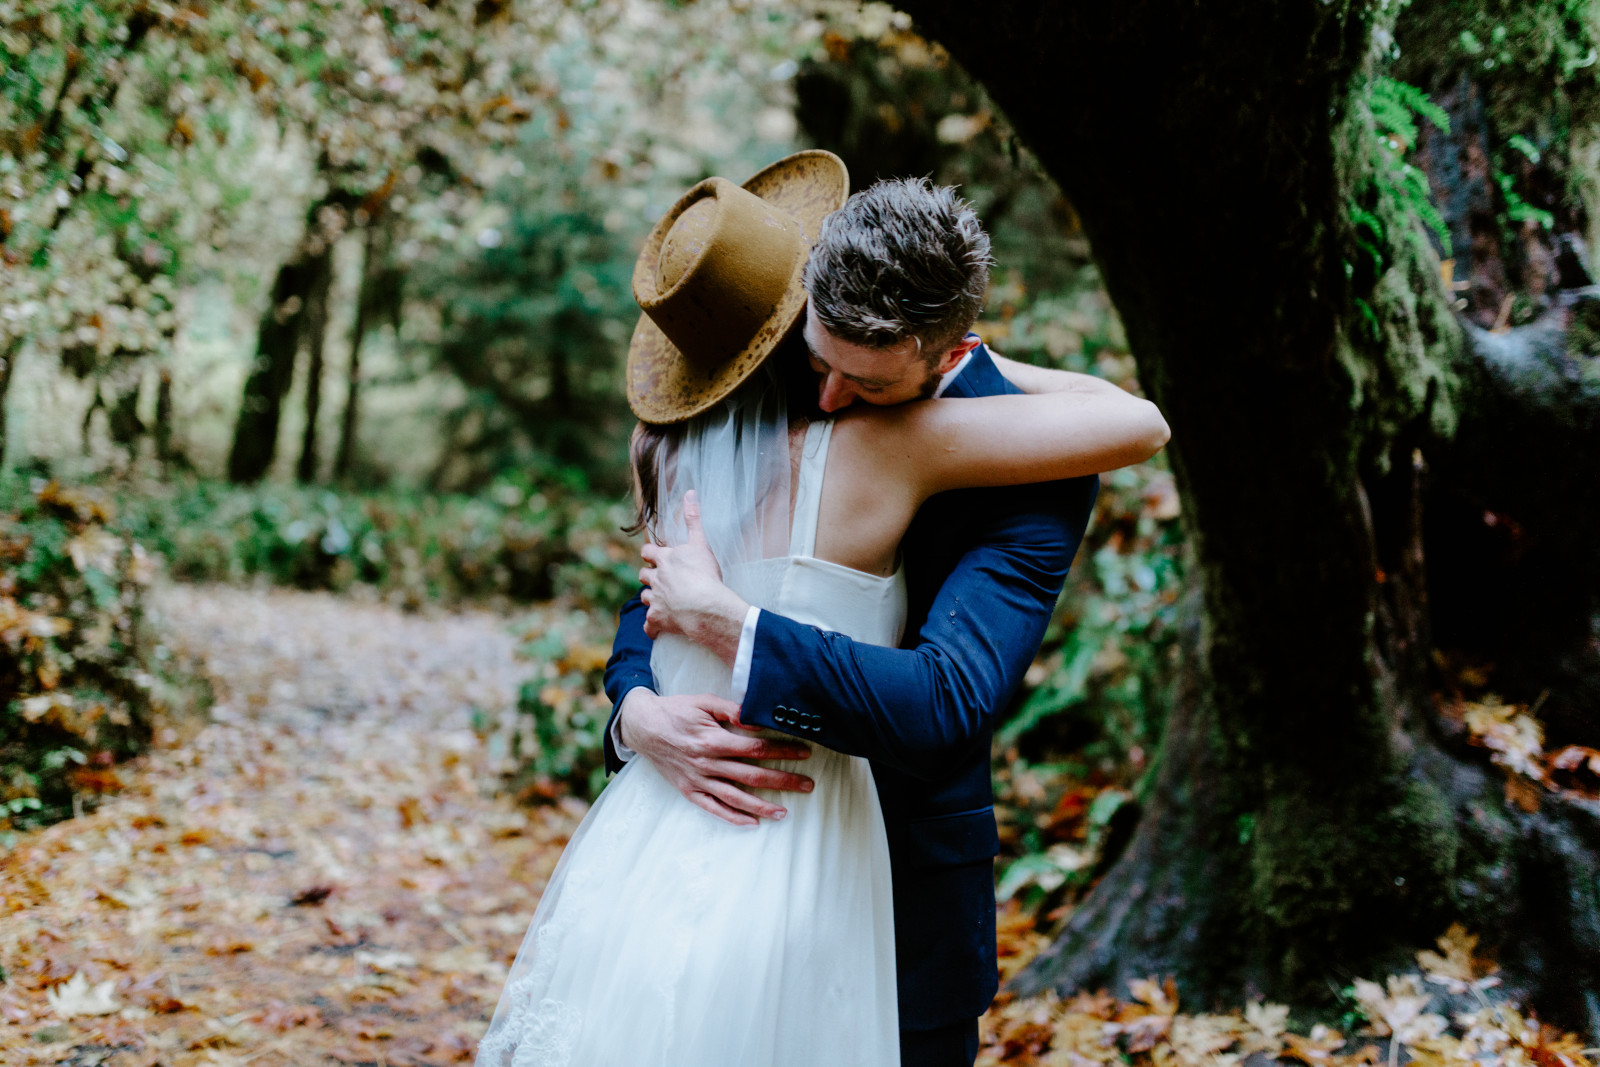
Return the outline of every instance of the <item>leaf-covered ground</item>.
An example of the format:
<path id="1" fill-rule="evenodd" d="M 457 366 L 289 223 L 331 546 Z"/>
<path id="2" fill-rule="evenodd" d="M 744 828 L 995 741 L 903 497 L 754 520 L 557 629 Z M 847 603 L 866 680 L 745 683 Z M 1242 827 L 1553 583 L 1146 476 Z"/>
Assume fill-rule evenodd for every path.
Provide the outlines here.
<path id="1" fill-rule="evenodd" d="M 505 795 L 473 721 L 507 716 L 527 666 L 513 658 L 516 641 L 502 617 L 480 612 L 424 617 L 318 594 L 175 587 L 158 600 L 174 647 L 202 662 L 220 690 L 213 722 L 184 744 L 157 750 L 123 775 L 127 787 L 92 814 L 24 837 L 0 863 L 0 1063 L 132 1065 L 370 1063 L 403 1064 L 469 1061 L 542 886 L 583 809 L 577 802 L 519 809 Z"/>
<path id="2" fill-rule="evenodd" d="M 407 615 L 389 607 L 321 594 L 175 586 L 156 598 L 173 648 L 202 666 L 219 692 L 211 723 L 184 739 L 176 732 L 121 775 L 125 787 L 91 814 L 22 837 L 0 863 L 0 1063 L 186 1067 L 201 1064 L 444 1064 L 470 1061 L 540 891 L 585 806 L 559 796 L 532 808 L 512 803 L 501 777 L 518 685 L 536 672 L 515 656 L 519 632 L 539 651 L 557 637 L 589 647 L 608 623 L 549 605 L 510 625 L 493 613 Z M 1256 1003 L 1227 1014 L 1185 1014 L 1170 982 L 1140 982 L 1127 1002 L 1102 994 L 1001 1002 L 984 1018 L 982 1064 L 1044 1064 L 1071 1067 L 1217 1067 L 1282 1060 L 1317 1067 L 1416 1062 L 1428 1067 L 1589 1067 L 1594 1049 L 1496 1001 L 1492 966 L 1474 955 L 1474 937 L 1455 928 L 1418 959 L 1417 973 L 1354 984 L 1345 1034 L 1322 1026 L 1296 1034 L 1285 1007 Z M 1003 968 L 1011 974 L 1048 940 L 1021 909 L 1007 908 L 1000 921 Z"/>

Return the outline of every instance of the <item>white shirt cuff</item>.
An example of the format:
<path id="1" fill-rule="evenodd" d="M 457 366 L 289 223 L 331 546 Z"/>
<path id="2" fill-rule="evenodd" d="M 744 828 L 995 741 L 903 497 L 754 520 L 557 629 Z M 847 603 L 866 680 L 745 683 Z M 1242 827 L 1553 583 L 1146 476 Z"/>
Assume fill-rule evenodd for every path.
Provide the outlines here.
<path id="1" fill-rule="evenodd" d="M 633 691 L 643 690 L 654 692 L 645 686 L 635 686 L 625 694 L 619 706 L 618 714 L 613 716 L 609 730 L 614 749 L 619 760 L 624 763 L 629 761 L 636 755 L 635 751 L 627 747 L 623 742 L 621 736 L 621 708 Z"/>
<path id="2" fill-rule="evenodd" d="M 743 624 L 732 672 L 730 697 L 734 702 L 742 705 L 748 685 L 753 655 L 756 632 L 760 611 L 759 607 L 751 606 L 748 610 Z"/>

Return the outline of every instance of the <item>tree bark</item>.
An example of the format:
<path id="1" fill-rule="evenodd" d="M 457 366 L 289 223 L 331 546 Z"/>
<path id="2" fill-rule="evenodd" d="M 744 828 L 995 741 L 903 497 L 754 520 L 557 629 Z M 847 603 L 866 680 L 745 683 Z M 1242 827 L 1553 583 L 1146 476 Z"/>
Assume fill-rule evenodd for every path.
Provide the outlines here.
<path id="1" fill-rule="evenodd" d="M 369 310 L 372 306 L 378 270 L 380 223 L 372 222 L 366 228 L 363 238 L 363 264 L 350 340 L 350 354 L 346 372 L 346 397 L 341 419 L 340 436 L 336 454 L 333 475 L 335 480 L 341 482 L 348 480 L 353 457 L 359 414 L 361 375 L 361 350 L 369 325 Z"/>
<path id="2" fill-rule="evenodd" d="M 295 363 L 308 316 L 308 303 L 321 273 L 327 269 L 330 250 L 325 247 L 315 254 L 303 250 L 279 268 L 269 303 L 260 320 L 255 360 L 245 384 L 228 463 L 229 480 L 239 484 L 259 481 L 270 468 L 275 455 L 283 399 L 292 381 Z M 309 221 L 316 218 L 317 205 L 308 214 Z"/>
<path id="3" fill-rule="evenodd" d="M 172 442 L 173 399 L 172 392 L 172 376 L 170 368 L 162 367 L 159 371 L 154 425 L 153 430 L 157 458 L 163 478 L 169 477 L 176 454 Z"/>
<path id="4" fill-rule="evenodd" d="M 1566 801 L 1530 816 L 1505 808 L 1496 771 L 1449 734 L 1433 711 L 1423 517 L 1430 467 L 1468 427 L 1474 347 L 1453 315 L 1434 260 L 1408 220 L 1372 198 L 1373 126 L 1359 90 L 1371 73 L 1375 13 L 1354 4 L 1204 5 L 1158 0 L 1112 5 L 967 4 L 919 0 L 902 5 L 985 85 L 1077 209 L 1137 360 L 1142 386 L 1165 413 L 1201 603 L 1179 699 L 1171 710 L 1134 840 L 1045 953 L 1015 981 L 1018 990 L 1071 989 L 1172 972 L 1192 1004 L 1264 994 L 1301 1003 L 1323 1002 L 1353 974 L 1384 974 L 1460 918 L 1500 945 L 1508 976 L 1550 1014 L 1590 1025 L 1600 981 L 1600 936 L 1581 911 L 1600 895 L 1582 840 L 1592 840 L 1597 811 Z M 1350 205 L 1381 213 L 1389 239 L 1377 264 L 1355 254 Z M 1566 896 L 1539 881 L 1538 871 L 1558 871 Z"/>
<path id="5" fill-rule="evenodd" d="M 332 282 L 332 247 L 324 255 L 308 296 L 304 325 L 308 350 L 308 364 L 305 399 L 305 423 L 296 476 L 302 484 L 316 481 L 318 462 L 318 423 L 320 415 L 322 382 L 325 368 L 324 351 L 328 318 L 328 300 Z"/>
<path id="6" fill-rule="evenodd" d="M 11 380 L 23 346 L 24 338 L 19 336 L 12 339 L 0 356 L 0 466 L 4 465 L 7 455 L 8 438 L 7 433 L 7 412 L 6 401 Z"/>

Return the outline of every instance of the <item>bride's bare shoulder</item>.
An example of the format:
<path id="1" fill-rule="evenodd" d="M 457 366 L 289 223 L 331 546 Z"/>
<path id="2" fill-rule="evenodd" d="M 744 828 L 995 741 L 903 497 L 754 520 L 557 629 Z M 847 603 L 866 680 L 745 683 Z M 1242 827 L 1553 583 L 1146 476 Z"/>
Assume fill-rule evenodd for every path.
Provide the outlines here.
<path id="1" fill-rule="evenodd" d="M 916 488 L 909 483 L 897 456 L 884 454 L 894 448 L 882 433 L 882 420 L 874 410 L 857 411 L 853 408 L 835 415 L 823 484 L 816 553 L 821 558 L 873 574 L 892 574 L 899 542 L 919 502 Z"/>

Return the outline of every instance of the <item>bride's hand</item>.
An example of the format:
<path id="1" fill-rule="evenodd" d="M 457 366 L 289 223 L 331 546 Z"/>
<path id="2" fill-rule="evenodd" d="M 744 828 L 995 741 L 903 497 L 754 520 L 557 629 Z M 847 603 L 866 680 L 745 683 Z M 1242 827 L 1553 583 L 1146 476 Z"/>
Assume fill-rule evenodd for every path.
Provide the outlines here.
<path id="1" fill-rule="evenodd" d="M 685 495 L 684 514 L 689 536 L 683 545 L 670 547 L 646 543 L 641 552 L 646 564 L 638 574 L 646 588 L 640 597 L 648 609 L 645 621 L 645 633 L 653 639 L 663 634 L 678 634 L 706 647 L 732 666 L 748 605 L 722 582 L 720 568 L 701 528 L 698 495 L 693 490 Z"/>

